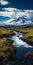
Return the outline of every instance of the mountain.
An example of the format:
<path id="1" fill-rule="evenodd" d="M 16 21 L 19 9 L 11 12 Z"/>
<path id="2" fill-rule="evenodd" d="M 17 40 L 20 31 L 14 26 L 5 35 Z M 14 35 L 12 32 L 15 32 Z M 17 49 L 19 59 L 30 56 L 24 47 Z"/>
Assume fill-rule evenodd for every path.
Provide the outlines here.
<path id="1" fill-rule="evenodd" d="M 12 26 L 19 26 L 23 25 L 21 26 L 33 25 L 33 22 L 29 21 L 23 16 L 22 16 L 18 18 L 14 20 L 15 19 L 11 19 L 5 22 L 3 22 L 1 23 L 0 21 L 0 26 L 7 26 L 5 25 L 9 26 L 11 25 Z"/>
<path id="2" fill-rule="evenodd" d="M 11 20 L 11 19 L 6 22 L 3 22 L 4 24 L 9 25 L 26 25 L 33 24 L 33 22 L 29 21 L 24 17 L 22 17 L 24 16 L 20 17 L 14 20 Z"/>

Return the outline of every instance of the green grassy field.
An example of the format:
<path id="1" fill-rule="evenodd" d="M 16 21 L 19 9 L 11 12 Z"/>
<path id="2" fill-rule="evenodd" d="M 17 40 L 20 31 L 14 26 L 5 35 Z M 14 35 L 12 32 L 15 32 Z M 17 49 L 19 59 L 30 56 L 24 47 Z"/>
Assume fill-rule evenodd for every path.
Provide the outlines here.
<path id="1" fill-rule="evenodd" d="M 7 61 L 11 59 L 8 59 L 10 55 L 12 56 L 11 61 L 12 59 L 15 51 L 15 47 L 13 46 L 13 42 L 15 41 L 8 39 L 3 39 L 3 37 L 8 38 L 10 38 L 8 37 L 14 35 L 14 32 L 11 30 L 4 28 L 0 28 L 0 57 L 4 57 L 3 58 L 4 63 L 3 63 L 2 62 L 2 58 L 1 60 L 0 58 L 1 62 L 0 64 L 2 63 L 2 64 L 2 65 L 6 65 L 6 63 L 9 62 Z"/>
<path id="2" fill-rule="evenodd" d="M 21 39 L 28 43 L 28 44 L 33 46 L 33 27 L 26 27 L 24 28 L 17 28 L 16 31 L 23 33 L 24 33 L 23 37 Z"/>
<path id="3" fill-rule="evenodd" d="M 33 45 L 33 26 L 29 27 L 19 27 L 6 29 L 7 28 L 0 28 L 0 35 L 1 39 L 3 35 L 4 38 L 4 36 L 8 38 L 10 36 L 14 35 L 16 33 L 13 32 L 14 30 L 18 32 L 24 33 L 23 37 L 20 39 L 22 39 L 27 42 L 29 43 L 27 44 Z M 3 42 L 5 40 L 1 41 L 0 39 L 0 42 Z"/>
<path id="4" fill-rule="evenodd" d="M 12 36 L 16 34 L 13 32 L 14 30 L 18 32 L 24 33 L 23 37 L 20 38 L 29 44 L 29 45 L 33 46 L 33 27 L 32 26 L 30 27 L 22 27 L 10 28 L 0 28 L 0 55 L 5 58 L 3 59 L 7 61 L 6 59 L 11 55 L 9 54 L 13 55 L 14 54 L 14 50 L 15 50 L 14 46 L 12 45 L 14 41 L 9 39 L 3 39 L 3 37 L 9 38 L 9 36 Z M 4 64 L 3 63 L 3 65 L 4 65 Z"/>

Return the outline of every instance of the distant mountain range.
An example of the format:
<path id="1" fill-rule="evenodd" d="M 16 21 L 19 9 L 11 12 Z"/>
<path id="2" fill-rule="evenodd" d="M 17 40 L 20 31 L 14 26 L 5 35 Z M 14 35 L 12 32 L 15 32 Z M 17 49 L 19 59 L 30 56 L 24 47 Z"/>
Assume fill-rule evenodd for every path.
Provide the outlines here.
<path id="1" fill-rule="evenodd" d="M 19 19 L 11 20 L 11 19 L 6 22 L 2 22 L 2 24 L 0 21 L 0 26 L 22 26 L 33 25 L 33 22 L 31 22 L 27 20 L 26 19 L 26 18 L 22 16 L 22 17 L 17 18 Z"/>

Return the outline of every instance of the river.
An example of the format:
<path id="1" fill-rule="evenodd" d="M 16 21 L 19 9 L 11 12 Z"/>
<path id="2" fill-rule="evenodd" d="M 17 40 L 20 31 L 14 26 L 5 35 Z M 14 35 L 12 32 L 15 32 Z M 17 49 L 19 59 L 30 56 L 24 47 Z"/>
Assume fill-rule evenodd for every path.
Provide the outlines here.
<path id="1" fill-rule="evenodd" d="M 17 48 L 16 51 L 14 58 L 14 64 L 13 63 L 11 64 L 12 63 L 8 64 L 7 65 L 20 65 L 20 64 L 22 61 L 22 57 L 28 52 L 33 51 L 33 47 L 29 45 L 25 42 L 22 40 L 21 41 L 21 37 L 25 34 L 14 31 L 15 35 L 13 36 L 12 37 L 13 42 L 14 41 L 13 45 Z"/>

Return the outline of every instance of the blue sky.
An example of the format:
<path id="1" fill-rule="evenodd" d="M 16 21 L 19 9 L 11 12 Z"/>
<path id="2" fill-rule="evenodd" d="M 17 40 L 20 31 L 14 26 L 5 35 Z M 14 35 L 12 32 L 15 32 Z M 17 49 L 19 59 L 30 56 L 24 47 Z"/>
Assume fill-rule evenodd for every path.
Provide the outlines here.
<path id="1" fill-rule="evenodd" d="M 7 0 L 8 2 L 11 2 L 8 4 L 4 6 L 4 5 L 0 5 L 0 8 L 2 8 L 2 7 L 14 7 L 19 9 L 33 9 L 33 0 Z M 6 1 L 6 0 L 5 0 Z"/>
<path id="2" fill-rule="evenodd" d="M 5 21 L 10 19 L 10 18 L 5 16 L 4 18 L 4 16 L 0 16 L 1 21 L 0 22 Z"/>
<path id="3" fill-rule="evenodd" d="M 0 0 L 0 22 L 4 22 L 3 21 L 5 22 L 9 20 L 12 20 L 10 21 L 17 19 L 19 17 L 24 16 L 27 20 L 29 22 L 33 21 L 33 0 Z"/>

